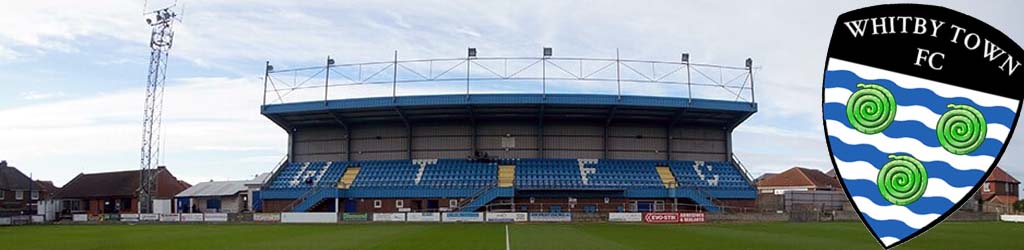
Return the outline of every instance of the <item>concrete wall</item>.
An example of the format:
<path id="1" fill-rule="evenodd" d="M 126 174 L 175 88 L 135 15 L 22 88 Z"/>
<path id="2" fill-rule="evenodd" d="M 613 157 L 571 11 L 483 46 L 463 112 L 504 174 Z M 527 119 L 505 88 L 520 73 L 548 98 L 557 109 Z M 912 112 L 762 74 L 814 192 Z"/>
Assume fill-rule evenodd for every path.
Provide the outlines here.
<path id="1" fill-rule="evenodd" d="M 714 127 L 684 126 L 669 129 L 653 124 L 631 123 L 613 123 L 606 128 L 603 122 L 560 120 L 546 120 L 542 132 L 536 120 L 514 120 L 510 121 L 479 121 L 474 125 L 465 121 L 413 123 L 410 130 L 403 123 L 351 124 L 351 139 L 347 138 L 348 132 L 341 128 L 308 128 L 295 131 L 292 138 L 293 161 L 388 160 L 410 158 L 410 142 L 412 159 L 447 158 L 464 158 L 472 154 L 474 148 L 492 157 L 507 158 L 585 158 L 608 159 L 666 159 L 670 154 L 672 159 L 686 160 L 724 161 L 729 160 L 727 131 Z"/>

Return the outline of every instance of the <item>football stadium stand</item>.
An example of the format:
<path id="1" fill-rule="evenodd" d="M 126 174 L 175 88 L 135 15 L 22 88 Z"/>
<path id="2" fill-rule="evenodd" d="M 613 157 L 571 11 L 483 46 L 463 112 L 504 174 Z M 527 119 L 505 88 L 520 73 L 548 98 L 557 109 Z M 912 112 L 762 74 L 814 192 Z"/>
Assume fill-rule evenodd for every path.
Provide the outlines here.
<path id="1" fill-rule="evenodd" d="M 263 211 L 373 212 L 468 211 L 569 212 L 718 210 L 736 206 L 753 206 L 757 192 L 743 166 L 733 152 L 732 131 L 757 111 L 749 59 L 746 67 L 614 59 L 558 58 L 549 56 L 541 58 L 495 58 L 435 59 L 346 64 L 276 70 L 268 65 L 262 114 L 288 134 L 287 155 L 260 193 Z M 406 96 L 400 86 L 424 82 L 465 84 L 465 91 L 431 94 L 429 90 Z M 389 86 L 388 96 L 350 97 L 345 89 L 354 86 Z M 483 89 L 511 82 L 535 84 L 541 89 L 497 93 Z M 594 83 L 592 91 L 548 90 L 547 84 L 566 84 L 575 82 Z M 323 70 L 338 78 L 324 76 L 322 88 L 284 79 L 313 79 Z M 659 95 L 624 95 L 623 84 L 640 85 L 643 94 L 658 89 Z M 725 78 L 717 80 L 702 73 L 708 71 Z M 443 65 L 448 71 L 428 70 Z M 565 69 L 579 69 L 578 75 Z M 690 72 L 701 78 L 689 79 Z M 651 69 L 650 74 L 636 68 Z"/>

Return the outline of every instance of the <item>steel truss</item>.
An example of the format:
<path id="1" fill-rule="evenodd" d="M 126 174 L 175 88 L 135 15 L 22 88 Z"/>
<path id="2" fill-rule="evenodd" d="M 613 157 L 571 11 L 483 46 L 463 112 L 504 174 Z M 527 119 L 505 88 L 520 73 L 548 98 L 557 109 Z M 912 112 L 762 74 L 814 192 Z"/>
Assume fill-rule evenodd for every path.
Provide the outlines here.
<path id="1" fill-rule="evenodd" d="M 464 92 L 468 99 L 472 93 L 473 83 L 504 81 L 536 82 L 540 84 L 539 92 L 546 97 L 549 92 L 549 83 L 588 82 L 615 84 L 615 96 L 623 96 L 623 83 L 644 83 L 685 87 L 685 95 L 678 97 L 697 98 L 708 98 L 709 90 L 721 92 L 714 99 L 755 103 L 753 77 L 755 69 L 748 58 L 747 67 L 741 67 L 694 63 L 686 61 L 676 62 L 641 60 L 631 60 L 615 58 L 541 57 L 475 57 L 409 60 L 399 60 L 396 50 L 394 60 L 362 63 L 336 64 L 329 56 L 324 66 L 306 67 L 276 70 L 267 62 L 264 80 L 263 105 L 272 104 L 305 101 L 328 101 L 330 90 L 351 86 L 391 84 L 391 95 L 395 100 L 399 95 L 399 84 L 420 83 L 465 83 Z M 322 95 L 298 97 L 299 101 L 289 97 L 297 92 L 312 91 L 318 92 L 322 89 Z M 704 88 L 704 91 L 694 91 L 694 88 Z"/>
<path id="2" fill-rule="evenodd" d="M 152 18 L 147 18 L 147 22 L 152 28 L 150 41 L 151 53 L 147 82 L 143 121 L 143 128 L 141 148 L 139 189 L 138 206 L 140 213 L 152 213 L 153 197 L 156 191 L 156 167 L 160 165 L 162 112 L 164 89 L 166 75 L 167 63 L 174 36 L 172 25 L 178 18 L 177 14 L 168 7 L 147 13 Z"/>

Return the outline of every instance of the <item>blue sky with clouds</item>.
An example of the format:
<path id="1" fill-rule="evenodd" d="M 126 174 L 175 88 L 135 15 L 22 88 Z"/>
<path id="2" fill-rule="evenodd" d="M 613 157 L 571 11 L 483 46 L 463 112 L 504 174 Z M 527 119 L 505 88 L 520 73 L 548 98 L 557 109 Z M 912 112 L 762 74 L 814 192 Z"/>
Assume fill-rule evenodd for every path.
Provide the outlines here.
<path id="1" fill-rule="evenodd" d="M 272 1 L 187 1 L 184 23 L 178 26 L 170 64 L 165 107 L 165 162 L 178 177 L 191 182 L 249 178 L 256 173 L 270 171 L 286 152 L 286 133 L 259 114 L 264 60 L 280 68 L 319 65 L 328 54 L 341 63 L 390 60 L 394 50 L 399 50 L 403 59 L 463 57 L 466 47 L 477 47 L 482 56 L 534 56 L 545 46 L 554 47 L 558 56 L 613 57 L 617 48 L 624 58 L 676 61 L 680 52 L 689 51 L 693 62 L 738 65 L 750 56 L 761 67 L 756 76 L 760 111 L 734 133 L 735 151 L 755 174 L 783 170 L 794 165 L 830 169 L 821 126 L 821 78 L 830 31 L 837 14 L 875 3 L 806 1 L 752 2 L 714 1 L 524 1 L 502 2 L 458 1 L 310 2 Z M 40 179 L 50 179 L 61 185 L 79 173 L 138 168 L 141 114 L 148 56 L 148 28 L 141 14 L 143 1 L 98 0 L 92 1 L 20 1 L 0 7 L 0 158 Z M 935 3 L 968 13 L 1004 31 L 1011 39 L 1024 42 L 1024 18 L 1019 13 L 1024 4 L 1011 1 L 945 1 Z M 1024 176 L 1024 147 L 1016 137 L 1001 165 L 1016 176 Z M 431 90 L 416 88 L 408 93 Z"/>

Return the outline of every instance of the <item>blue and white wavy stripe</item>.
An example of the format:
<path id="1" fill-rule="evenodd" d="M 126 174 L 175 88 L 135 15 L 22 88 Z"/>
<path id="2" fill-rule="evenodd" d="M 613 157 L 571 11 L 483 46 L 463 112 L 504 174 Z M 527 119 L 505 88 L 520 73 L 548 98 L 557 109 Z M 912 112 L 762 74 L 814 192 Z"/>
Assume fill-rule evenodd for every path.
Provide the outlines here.
<path id="1" fill-rule="evenodd" d="M 984 93 L 831 58 L 826 73 L 823 112 L 829 140 L 837 170 L 861 213 L 882 242 L 888 246 L 903 239 L 932 222 L 962 199 L 991 166 L 1002 147 L 1013 123 L 1019 101 Z M 984 115 L 988 124 L 986 138 L 980 148 L 967 155 L 956 155 L 948 153 L 938 142 L 935 127 L 940 116 L 947 110 L 946 105 L 951 103 L 971 105 L 978 108 Z M 846 103 L 858 83 L 869 83 L 882 85 L 892 92 L 898 104 L 895 120 L 886 130 L 879 134 L 867 135 L 854 130 L 846 115 Z M 887 163 L 891 154 L 911 155 L 920 160 L 928 171 L 928 187 L 920 200 L 906 206 L 893 205 L 881 196 L 876 183 L 877 175 L 883 165 Z"/>
<path id="2" fill-rule="evenodd" d="M 917 105 L 914 106 L 902 105 L 901 98 L 898 102 L 896 117 L 893 122 L 905 122 L 916 123 L 933 131 L 937 125 L 942 113 L 936 113 L 925 107 Z M 823 108 L 825 114 L 831 116 L 836 119 L 845 119 L 845 104 L 853 92 L 845 88 L 837 88 L 825 88 L 825 98 L 826 102 Z M 987 138 L 1002 142 L 1010 132 L 1009 125 L 989 121 L 986 115 L 987 127 Z M 888 129 L 884 132 L 894 132 Z M 1009 124 L 1012 125 L 1012 116 Z M 935 143 L 938 143 L 936 138 Z"/>

